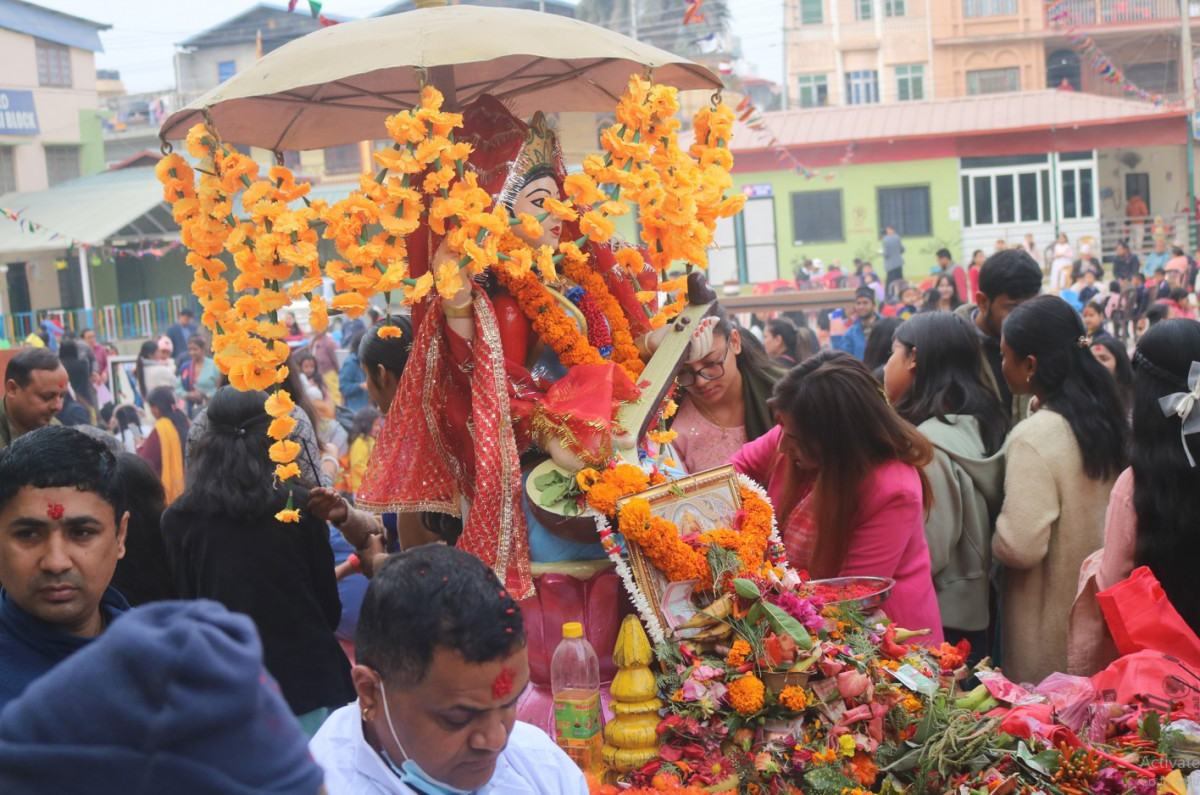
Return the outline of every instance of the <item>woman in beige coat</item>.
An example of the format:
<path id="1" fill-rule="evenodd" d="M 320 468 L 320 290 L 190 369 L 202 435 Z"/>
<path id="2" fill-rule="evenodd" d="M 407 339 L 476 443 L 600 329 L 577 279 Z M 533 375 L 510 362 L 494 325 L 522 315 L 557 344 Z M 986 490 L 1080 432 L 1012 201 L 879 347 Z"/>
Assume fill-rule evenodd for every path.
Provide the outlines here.
<path id="1" fill-rule="evenodd" d="M 1004 673 L 1013 681 L 1037 683 L 1053 671 L 1066 671 L 1068 622 L 1081 562 L 1103 543 L 1105 511 L 1113 484 L 1126 462 L 1127 425 L 1114 380 L 1090 353 L 1090 342 L 1078 313 L 1057 296 L 1040 296 L 1016 308 L 1003 323 L 1003 376 L 1014 394 L 1032 395 L 1038 411 L 1016 426 L 1008 441 L 1004 502 L 993 539 L 994 557 L 1003 564 L 1001 661 Z"/>

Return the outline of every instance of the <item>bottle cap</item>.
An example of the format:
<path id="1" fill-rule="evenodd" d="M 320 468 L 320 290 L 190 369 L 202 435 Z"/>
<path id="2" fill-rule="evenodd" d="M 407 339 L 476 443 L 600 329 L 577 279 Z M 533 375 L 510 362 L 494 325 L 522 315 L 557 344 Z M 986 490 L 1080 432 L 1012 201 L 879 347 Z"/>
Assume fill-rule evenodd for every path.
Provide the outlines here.
<path id="1" fill-rule="evenodd" d="M 583 631 L 582 624 L 578 622 L 569 622 L 563 624 L 562 631 L 563 638 L 577 638 L 582 637 Z"/>

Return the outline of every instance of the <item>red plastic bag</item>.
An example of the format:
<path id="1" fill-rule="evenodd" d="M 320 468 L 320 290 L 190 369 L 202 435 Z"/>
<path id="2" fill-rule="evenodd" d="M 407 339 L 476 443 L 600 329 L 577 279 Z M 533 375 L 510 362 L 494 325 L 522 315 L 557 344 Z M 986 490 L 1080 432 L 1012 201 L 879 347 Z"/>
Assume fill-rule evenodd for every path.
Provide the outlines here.
<path id="1" fill-rule="evenodd" d="M 1148 649 L 1170 655 L 1193 666 L 1200 667 L 1200 640 L 1169 602 L 1160 584 L 1147 566 L 1136 568 L 1128 578 L 1095 595 L 1118 650 L 1124 656 Z"/>
<path id="2" fill-rule="evenodd" d="M 1200 716 L 1200 672 L 1169 654 L 1153 651 L 1141 651 L 1120 658 L 1090 679 L 1104 702 L 1153 709 L 1169 715 L 1177 704 L 1188 716 Z"/>

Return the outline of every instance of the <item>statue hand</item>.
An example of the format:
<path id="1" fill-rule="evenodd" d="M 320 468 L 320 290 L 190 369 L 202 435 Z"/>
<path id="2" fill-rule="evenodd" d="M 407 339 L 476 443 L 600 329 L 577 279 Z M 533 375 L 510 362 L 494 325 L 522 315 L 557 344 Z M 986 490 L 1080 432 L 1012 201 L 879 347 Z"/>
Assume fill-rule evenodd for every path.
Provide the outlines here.
<path id="1" fill-rule="evenodd" d="M 462 283 L 459 289 L 453 296 L 443 299 L 443 307 L 460 310 L 464 309 L 472 303 L 474 283 L 467 273 L 462 273 Z M 435 253 L 431 267 L 431 271 L 436 273 L 439 267 L 448 262 L 457 262 L 457 257 L 448 247 L 447 243 L 444 239 Z"/>
<path id="2" fill-rule="evenodd" d="M 567 472 L 574 473 L 586 467 L 585 462 L 576 455 L 565 448 L 557 437 L 551 437 L 547 443 L 547 451 L 554 463 Z"/>
<path id="3" fill-rule="evenodd" d="M 701 360 L 712 351 L 714 337 L 713 330 L 718 321 L 716 317 L 709 317 L 702 320 L 693 334 L 685 360 L 686 364 Z"/>

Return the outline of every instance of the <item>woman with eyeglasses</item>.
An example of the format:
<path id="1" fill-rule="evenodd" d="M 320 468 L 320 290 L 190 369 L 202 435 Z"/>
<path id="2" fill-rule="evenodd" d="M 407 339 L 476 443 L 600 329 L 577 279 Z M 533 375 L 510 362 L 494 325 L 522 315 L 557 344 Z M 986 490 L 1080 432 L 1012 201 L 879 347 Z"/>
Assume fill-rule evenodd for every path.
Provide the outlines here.
<path id="1" fill-rule="evenodd" d="M 765 435 L 776 424 L 767 403 L 783 371 L 773 365 L 761 343 L 752 334 L 743 335 L 731 325 L 723 310 L 718 307 L 718 321 L 713 330 L 713 343 L 709 353 L 697 361 L 682 365 L 677 378 L 682 395 L 672 428 L 677 434 L 674 444 L 680 466 L 691 474 L 723 465 L 747 443 Z"/>

